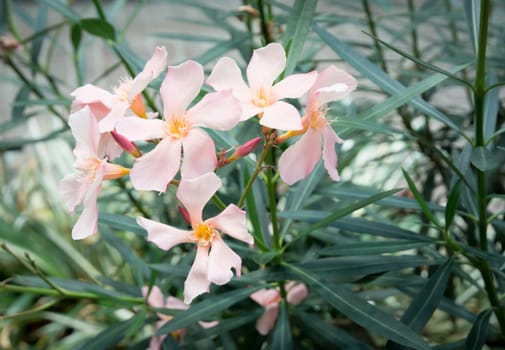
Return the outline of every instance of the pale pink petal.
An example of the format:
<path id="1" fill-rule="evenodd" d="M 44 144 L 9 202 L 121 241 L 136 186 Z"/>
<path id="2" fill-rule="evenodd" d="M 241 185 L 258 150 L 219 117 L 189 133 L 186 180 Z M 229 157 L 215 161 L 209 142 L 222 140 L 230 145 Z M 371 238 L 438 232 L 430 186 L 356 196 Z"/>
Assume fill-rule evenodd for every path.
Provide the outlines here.
<path id="1" fill-rule="evenodd" d="M 156 47 L 152 57 L 147 61 L 142 71 L 134 78 L 132 82 L 131 89 L 128 95 L 128 99 L 130 102 L 140 93 L 147 87 L 149 83 L 160 75 L 167 65 L 167 57 L 168 55 L 165 47 Z"/>
<path id="2" fill-rule="evenodd" d="M 322 157 L 324 162 L 324 166 L 326 169 L 331 179 L 335 181 L 339 181 L 340 179 L 337 168 L 337 156 L 335 148 L 335 143 L 343 144 L 343 140 L 339 137 L 336 134 L 330 125 L 322 127 L 321 129 L 323 136 L 323 153 Z"/>
<path id="3" fill-rule="evenodd" d="M 281 301 L 281 297 L 279 291 L 276 289 L 261 289 L 251 294 L 250 297 L 252 299 L 261 306 L 266 307 L 269 305 L 273 304 L 277 304 Z"/>
<path id="4" fill-rule="evenodd" d="M 145 140 L 150 140 L 164 137 L 166 124 L 164 121 L 157 119 L 144 119 L 136 117 L 127 117 L 129 118 L 124 118 L 119 121 L 116 127 L 117 132 L 129 139 L 130 141 Z"/>
<path id="5" fill-rule="evenodd" d="M 100 136 L 99 143 L 97 147 L 97 155 L 100 159 L 106 156 L 108 160 L 113 160 L 121 155 L 124 150 L 119 146 L 110 133 L 106 134 L 101 134 Z"/>
<path id="6" fill-rule="evenodd" d="M 163 102 L 165 119 L 169 119 L 173 117 L 182 117 L 190 103 L 199 93 L 204 81 L 204 73 L 203 66 L 196 62 L 191 60 L 189 60 L 177 66 L 169 66 L 167 74 L 161 86 L 160 92 Z"/>
<path id="7" fill-rule="evenodd" d="M 219 325 L 219 321 L 212 321 L 206 322 L 204 321 L 200 321 L 198 322 L 201 327 L 205 329 L 208 329 L 216 326 Z"/>
<path id="8" fill-rule="evenodd" d="M 192 178 L 214 171 L 217 164 L 217 159 L 214 142 L 210 136 L 203 131 L 193 127 L 182 140 L 183 153 L 184 155 L 181 167 L 181 177 Z"/>
<path id="9" fill-rule="evenodd" d="M 274 304 L 267 306 L 267 307 L 265 311 L 262 315 L 257 321 L 256 324 L 256 328 L 258 332 L 262 335 L 267 335 L 273 328 L 275 323 L 278 316 L 278 304 Z"/>
<path id="10" fill-rule="evenodd" d="M 219 215 L 205 221 L 210 224 L 224 233 L 234 238 L 242 241 L 248 244 L 253 244 L 254 240 L 251 234 L 248 233 L 246 225 L 246 212 L 242 210 L 233 204 L 229 204 Z"/>
<path id="11" fill-rule="evenodd" d="M 206 82 L 209 85 L 217 91 L 221 91 L 231 89 L 234 96 L 242 101 L 249 100 L 250 98 L 250 92 L 248 87 L 243 80 L 241 71 L 236 62 L 236 61 L 228 57 L 224 57 L 219 59 Z"/>
<path id="12" fill-rule="evenodd" d="M 84 198 L 83 203 L 84 208 L 79 218 L 72 229 L 72 239 L 77 240 L 83 239 L 93 234 L 97 231 L 98 212 L 97 199 L 98 195 L 101 190 L 101 186 L 103 174 L 103 169 L 99 168 L 97 171 L 94 182 L 89 188 Z"/>
<path id="13" fill-rule="evenodd" d="M 164 307 L 165 301 L 165 299 L 159 287 L 157 286 L 153 286 L 148 296 L 147 302 L 150 306 L 158 308 L 160 308 Z M 146 297 L 148 292 L 149 292 L 149 287 L 145 286 L 141 289 L 143 297 Z"/>
<path id="14" fill-rule="evenodd" d="M 226 244 L 218 234 L 213 239 L 208 262 L 208 280 L 215 284 L 222 285 L 229 282 L 233 276 L 232 268 L 234 269 L 237 276 L 240 277 L 241 273 L 241 266 L 242 262 L 240 257 L 230 248 Z"/>
<path id="15" fill-rule="evenodd" d="M 331 101 L 335 101 L 354 91 L 357 85 L 355 78 L 346 72 L 334 66 L 330 66 L 319 73 L 317 80 L 309 93 L 308 103 L 312 103 L 313 98 L 317 100 L 320 105 Z"/>
<path id="16" fill-rule="evenodd" d="M 293 287 L 289 288 L 288 287 L 287 296 L 287 302 L 293 305 L 297 305 L 307 297 L 308 293 L 307 286 L 303 283 L 301 283 Z"/>
<path id="17" fill-rule="evenodd" d="M 273 82 L 281 73 L 284 69 L 286 64 L 286 57 L 284 49 L 279 43 L 271 43 L 264 47 L 254 50 L 250 61 L 247 68 L 247 77 L 251 90 L 255 91 L 263 87 L 271 87 Z"/>
<path id="18" fill-rule="evenodd" d="M 258 107 L 250 101 L 246 101 L 246 102 L 241 103 L 241 107 L 242 113 L 240 120 L 243 121 L 248 119 L 260 113 L 265 109 L 261 107 Z"/>
<path id="19" fill-rule="evenodd" d="M 73 135 L 76 141 L 76 145 L 73 152 L 77 160 L 92 157 L 96 157 L 97 153 L 97 148 L 99 140 L 99 134 L 96 120 L 87 106 L 79 111 L 72 114 L 69 117 L 68 123 L 71 129 Z"/>
<path id="20" fill-rule="evenodd" d="M 215 173 L 207 173 L 203 175 L 192 179 L 183 178 L 180 183 L 177 192 L 177 197 L 183 204 L 187 210 L 190 216 L 192 226 L 195 227 L 202 222 L 202 212 L 205 205 L 221 186 L 221 180 Z"/>
<path id="21" fill-rule="evenodd" d="M 82 173 L 74 173 L 64 177 L 60 183 L 60 193 L 66 208 L 72 215 L 75 211 L 75 207 L 83 201 L 86 194 L 89 189 L 90 185 L 88 184 L 86 175 Z"/>
<path id="22" fill-rule="evenodd" d="M 273 86 L 272 90 L 277 99 L 290 98 L 298 98 L 305 94 L 314 84 L 316 80 L 317 76 L 317 71 L 313 71 L 305 74 L 294 74 L 287 77 L 278 83 Z"/>
<path id="23" fill-rule="evenodd" d="M 105 106 L 110 108 L 116 99 L 114 95 L 107 91 L 91 84 L 87 84 L 74 90 L 71 94 L 75 99 L 74 103 L 76 103 L 79 105 L 85 105 L 97 103 L 101 103 Z"/>
<path id="24" fill-rule="evenodd" d="M 169 296 L 166 300 L 164 307 L 168 309 L 179 310 L 185 310 L 189 308 L 190 307 L 181 300 L 172 296 Z"/>
<path id="25" fill-rule="evenodd" d="M 207 275 L 209 255 L 208 251 L 209 247 L 206 247 L 198 245 L 197 247 L 195 259 L 187 277 L 184 284 L 184 303 L 189 304 L 193 301 L 194 298 L 204 293 L 208 293 L 210 284 L 209 280 L 207 279 Z"/>
<path id="26" fill-rule="evenodd" d="M 301 130 L 303 127 L 300 115 L 295 107 L 285 102 L 281 101 L 278 101 L 273 104 L 269 106 L 264 109 L 263 116 L 260 121 L 260 124 L 268 127 L 273 129 L 288 130 Z"/>
<path id="27" fill-rule="evenodd" d="M 168 185 L 176 174 L 179 168 L 181 159 L 181 140 L 163 139 L 153 150 L 139 158 L 137 158 L 130 172 L 130 176 L 133 186 L 138 190 L 152 190 L 161 192 L 165 192 Z"/>
<path id="28" fill-rule="evenodd" d="M 163 342 L 166 337 L 166 335 L 161 335 L 163 336 L 155 336 L 151 337 L 150 343 L 149 346 L 149 350 L 162 350 L 162 346 Z"/>
<path id="29" fill-rule="evenodd" d="M 191 234 L 191 231 L 182 230 L 148 219 L 141 217 L 137 217 L 137 224 L 142 227 L 147 231 L 147 241 L 155 243 L 158 247 L 164 250 L 168 250 L 177 245 L 182 243 L 191 242 L 189 238 Z"/>
<path id="30" fill-rule="evenodd" d="M 71 113 L 74 113 L 80 110 L 85 107 L 89 107 L 92 112 L 92 113 L 96 118 L 99 121 L 109 114 L 110 110 L 110 108 L 105 105 L 101 102 L 86 103 L 81 103 L 78 101 L 73 101 L 71 107 Z"/>
<path id="31" fill-rule="evenodd" d="M 321 158 L 321 137 L 319 131 L 308 128 L 307 132 L 293 145 L 291 146 L 283 152 L 279 160 L 279 171 L 281 179 L 287 184 L 291 185 L 305 178 L 310 174 L 317 163 Z"/>
<path id="32" fill-rule="evenodd" d="M 206 94 L 199 103 L 187 111 L 185 116 L 191 125 L 204 126 L 212 129 L 223 130 L 228 130 L 236 126 L 240 119 L 242 112 L 240 102 L 232 95 L 230 90 L 219 92 Z"/>
<path id="33" fill-rule="evenodd" d="M 99 129 L 101 133 L 112 131 L 120 120 L 125 117 L 127 111 L 130 105 L 126 102 L 120 101 L 119 100 L 113 104 L 110 111 L 104 118 L 99 121 Z"/>

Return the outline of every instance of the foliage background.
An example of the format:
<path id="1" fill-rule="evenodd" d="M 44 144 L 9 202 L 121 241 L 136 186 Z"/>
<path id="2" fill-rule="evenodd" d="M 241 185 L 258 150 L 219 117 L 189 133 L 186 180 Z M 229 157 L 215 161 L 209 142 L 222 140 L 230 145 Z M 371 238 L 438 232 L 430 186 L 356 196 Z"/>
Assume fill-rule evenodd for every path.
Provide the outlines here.
<path id="1" fill-rule="evenodd" d="M 293 189 L 277 184 L 279 217 L 287 242 L 296 238 L 279 261 L 277 251 L 258 252 L 237 246 L 244 260 L 244 276 L 198 300 L 189 312 L 178 314 L 165 331 L 191 326 L 183 343 L 169 342 L 171 347 L 202 348 L 273 347 L 318 348 L 396 348 L 392 341 L 414 348 L 504 348 L 503 307 L 504 177 L 503 100 L 500 87 L 488 91 L 483 100 L 483 80 L 487 86 L 504 82 L 503 1 L 317 1 L 251 1 L 252 15 L 239 9 L 240 2 L 156 1 L 67 2 L 54 0 L 22 2 L 8 0 L 2 3 L 1 33 L 19 40 L 23 47 L 2 52 L 1 84 L 5 102 L 1 110 L 0 139 L 1 164 L 0 239 L 4 248 L 0 253 L 0 348 L 29 349 L 146 348 L 155 314 L 141 301 L 140 286 L 157 283 L 168 293 L 178 295 L 192 257 L 185 247 L 166 253 L 145 242 L 144 233 L 134 222 L 140 203 L 152 216 L 180 226 L 171 191 L 162 197 L 152 194 L 131 192 L 128 182 L 119 181 L 109 184 L 101 195 L 100 234 L 84 242 L 71 242 L 70 231 L 76 217 L 69 217 L 62 208 L 58 192 L 58 180 L 71 171 L 73 146 L 66 123 L 72 90 L 89 81 L 107 89 L 122 76 L 139 70 L 156 45 L 166 45 L 171 65 L 193 57 L 208 68 L 222 55 L 230 55 L 246 63 L 253 49 L 272 39 L 288 46 L 288 71 L 306 71 L 332 63 L 349 70 L 359 79 L 359 89 L 352 97 L 332 107 L 335 129 L 347 142 L 339 151 L 340 183 L 330 183 L 321 167 Z M 309 298 L 295 309 L 284 304 L 274 333 L 261 338 L 253 327 L 262 310 L 246 297 L 256 288 L 288 279 L 302 280 L 309 285 Z M 256 235 L 267 233 L 267 197 L 259 181 L 247 206 Z M 225 170 L 227 184 L 222 196 L 235 203 L 251 169 L 252 159 Z M 479 68 L 480 12 L 485 3 L 490 5 L 485 69 Z M 219 147 L 230 147 L 251 137 L 249 125 L 230 136 L 215 135 Z M 200 319 L 221 319 L 219 328 L 204 331 L 193 325 Z M 377 36 L 393 47 L 385 47 L 365 32 Z M 477 143 L 481 131 L 489 141 L 486 145 Z M 486 239 L 479 237 L 484 221 Z"/>

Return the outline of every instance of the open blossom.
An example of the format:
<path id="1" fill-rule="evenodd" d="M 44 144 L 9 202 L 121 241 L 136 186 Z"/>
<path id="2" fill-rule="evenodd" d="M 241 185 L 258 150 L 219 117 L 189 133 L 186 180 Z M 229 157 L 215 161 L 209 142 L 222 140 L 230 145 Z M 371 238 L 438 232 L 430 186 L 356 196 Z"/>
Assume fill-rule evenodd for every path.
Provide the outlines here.
<path id="1" fill-rule="evenodd" d="M 238 277 L 241 273 L 241 258 L 226 245 L 220 233 L 223 233 L 249 244 L 253 244 L 253 237 L 247 232 L 246 223 L 246 213 L 235 205 L 228 205 L 219 215 L 205 220 L 201 219 L 204 206 L 221 186 L 221 181 L 215 173 L 208 173 L 199 177 L 191 179 L 182 178 L 176 195 L 186 209 L 191 223 L 192 230 L 182 230 L 141 217 L 136 220 L 138 224 L 148 231 L 147 240 L 156 244 L 162 249 L 167 250 L 180 243 L 196 243 L 196 256 L 185 282 L 184 289 L 184 302 L 189 305 L 194 298 L 201 294 L 209 291 L 210 283 L 221 285 L 226 284 L 233 276 L 232 267 Z"/>
<path id="2" fill-rule="evenodd" d="M 70 115 L 69 120 L 69 124 L 73 135 L 76 141 L 76 145 L 73 151 L 76 158 L 74 165 L 78 172 L 68 175 L 61 181 L 60 190 L 65 204 L 70 213 L 74 212 L 77 205 L 83 203 L 84 208 L 78 220 L 74 226 L 72 232 L 72 239 L 83 239 L 96 232 L 98 215 L 97 200 L 98 195 L 101 190 L 103 180 L 119 178 L 129 173 L 129 169 L 123 167 L 118 165 L 109 163 L 100 150 L 101 136 L 98 130 L 97 121 L 88 107 L 84 107 L 83 109 Z"/>
<path id="3" fill-rule="evenodd" d="M 131 172 L 132 185 L 139 190 L 152 190 L 164 192 L 169 182 L 173 179 L 180 167 L 182 177 L 190 178 L 214 171 L 217 164 L 217 159 L 214 142 L 210 136 L 198 127 L 203 126 L 211 129 L 228 130 L 234 127 L 239 121 L 241 112 L 239 103 L 232 95 L 230 91 L 208 93 L 194 106 L 187 108 L 193 100 L 199 93 L 204 81 L 204 69 L 199 63 L 189 60 L 178 66 L 169 67 L 160 91 L 163 102 L 164 120 L 157 119 L 125 118 L 118 123 L 117 131 L 132 141 L 158 139 L 159 143 L 152 150 L 136 160 Z M 180 157 L 183 151 L 184 157 Z"/>
<path id="4" fill-rule="evenodd" d="M 293 74 L 273 85 L 274 80 L 283 72 L 286 65 L 286 56 L 283 46 L 277 43 L 272 43 L 262 48 L 254 50 L 252 57 L 247 68 L 247 78 L 249 86 L 244 82 L 240 69 L 235 61 L 228 57 L 223 57 L 217 62 L 206 82 L 217 91 L 232 89 L 234 96 L 241 101 L 242 115 L 241 120 L 246 120 L 256 115 L 260 116 L 260 124 L 270 128 L 285 130 L 298 130 L 303 128 L 300 115 L 296 108 L 290 104 L 281 100 L 285 98 L 299 98 L 309 90 L 314 83 L 317 75 L 315 71 L 305 74 Z"/>
<path id="5" fill-rule="evenodd" d="M 142 287 L 142 295 L 147 298 L 147 303 L 154 308 L 162 308 L 176 310 L 187 310 L 189 306 L 179 299 L 172 296 L 165 298 L 158 286 L 153 286 L 149 294 L 149 287 Z M 151 338 L 149 349 L 152 350 L 161 350 L 163 342 L 167 335 L 156 336 L 156 335 Z M 157 313 L 159 320 L 155 326 L 156 331 L 167 322 L 168 322 L 174 317 L 163 313 Z M 173 332 L 172 335 L 175 339 L 182 341 L 184 338 L 186 333 L 186 329 L 181 329 Z M 199 321 L 200 326 L 204 328 L 212 328 L 220 323 L 217 321 L 205 322 Z"/>
<path id="6" fill-rule="evenodd" d="M 331 179 L 337 182 L 340 178 L 337 169 L 337 155 L 335 149 L 335 144 L 344 142 L 334 131 L 326 116 L 327 108 L 326 104 L 331 101 L 335 101 L 344 97 L 356 88 L 356 80 L 349 74 L 331 65 L 320 72 L 314 85 L 309 92 L 307 102 L 306 113 L 303 119 L 304 129 L 300 132 L 295 131 L 296 134 L 303 133 L 302 137 L 293 145 L 283 152 L 279 160 L 279 170 L 281 179 L 290 186 L 309 175 L 317 163 L 322 158 L 326 169 Z"/>
<path id="7" fill-rule="evenodd" d="M 128 78 L 122 80 L 112 93 L 108 91 L 91 84 L 87 84 L 74 90 L 71 94 L 75 99 L 72 105 L 72 111 L 76 111 L 84 106 L 89 106 L 99 121 L 99 130 L 103 133 L 113 130 L 116 124 L 126 113 L 129 108 L 132 111 L 137 115 L 143 118 L 147 117 L 146 109 L 141 97 L 142 91 L 148 86 L 150 82 L 157 78 L 167 66 L 167 52 L 165 47 L 157 47 L 154 52 L 153 56 L 147 61 L 142 71 L 132 79 Z"/>
<path id="8" fill-rule="evenodd" d="M 261 317 L 257 320 L 256 327 L 260 334 L 265 335 L 269 333 L 273 327 L 278 316 L 279 306 L 282 299 L 278 288 L 273 289 L 262 289 L 250 295 L 253 300 L 265 308 L 265 310 Z M 297 305 L 306 298 L 308 291 L 304 283 L 297 284 L 294 280 L 284 285 L 287 292 L 287 297 L 286 297 L 288 304 Z"/>

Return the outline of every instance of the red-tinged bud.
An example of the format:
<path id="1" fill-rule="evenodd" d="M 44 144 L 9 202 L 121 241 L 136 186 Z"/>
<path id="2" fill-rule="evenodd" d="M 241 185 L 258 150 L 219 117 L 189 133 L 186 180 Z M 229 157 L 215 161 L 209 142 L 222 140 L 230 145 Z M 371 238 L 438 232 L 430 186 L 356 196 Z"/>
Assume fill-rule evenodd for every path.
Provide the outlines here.
<path id="1" fill-rule="evenodd" d="M 178 205 L 178 209 L 180 213 L 184 219 L 188 224 L 190 227 L 191 225 L 191 219 L 189 213 L 187 209 L 180 205 Z"/>
<path id="2" fill-rule="evenodd" d="M 239 146 L 235 152 L 229 157 L 222 160 L 219 164 L 223 166 L 237 160 L 242 158 L 254 151 L 258 144 L 262 139 L 261 137 L 257 137 L 255 138 L 250 140 Z"/>
<path id="3" fill-rule="evenodd" d="M 111 134 L 116 142 L 128 153 L 134 157 L 137 158 L 141 156 L 142 155 L 141 153 L 135 144 L 124 136 L 120 134 L 115 131 L 111 131 Z"/>

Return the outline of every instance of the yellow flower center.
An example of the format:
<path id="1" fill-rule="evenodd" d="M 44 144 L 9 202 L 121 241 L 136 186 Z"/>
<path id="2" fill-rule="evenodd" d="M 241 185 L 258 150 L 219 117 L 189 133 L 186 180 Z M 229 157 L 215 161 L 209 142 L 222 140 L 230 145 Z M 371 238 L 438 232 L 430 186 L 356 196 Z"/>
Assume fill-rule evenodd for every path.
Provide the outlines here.
<path id="1" fill-rule="evenodd" d="M 270 88 L 267 88 L 261 87 L 256 93 L 253 97 L 251 102 L 256 106 L 262 108 L 271 105 L 275 100 Z"/>
<path id="2" fill-rule="evenodd" d="M 184 117 L 180 118 L 176 117 L 173 117 L 168 120 L 167 121 L 167 132 L 169 136 L 178 139 L 184 138 L 187 134 L 190 128 L 190 126 L 186 119 Z"/>
<path id="3" fill-rule="evenodd" d="M 120 82 L 119 86 L 115 87 L 113 87 L 113 91 L 116 98 L 121 101 L 124 102 L 128 102 L 128 97 L 131 87 L 132 83 L 132 79 L 129 77 L 125 77 L 120 80 Z"/>
<path id="4" fill-rule="evenodd" d="M 314 103 L 314 104 L 309 112 L 309 123 L 310 127 L 316 130 L 318 130 L 324 126 L 328 125 L 328 120 L 326 119 L 326 115 L 328 110 L 326 106 L 324 105 L 320 105 L 316 103 Z"/>
<path id="5" fill-rule="evenodd" d="M 207 246 L 211 243 L 217 232 L 212 225 L 204 223 L 200 223 L 194 230 L 191 239 L 196 242 L 200 245 L 203 246 Z"/>

